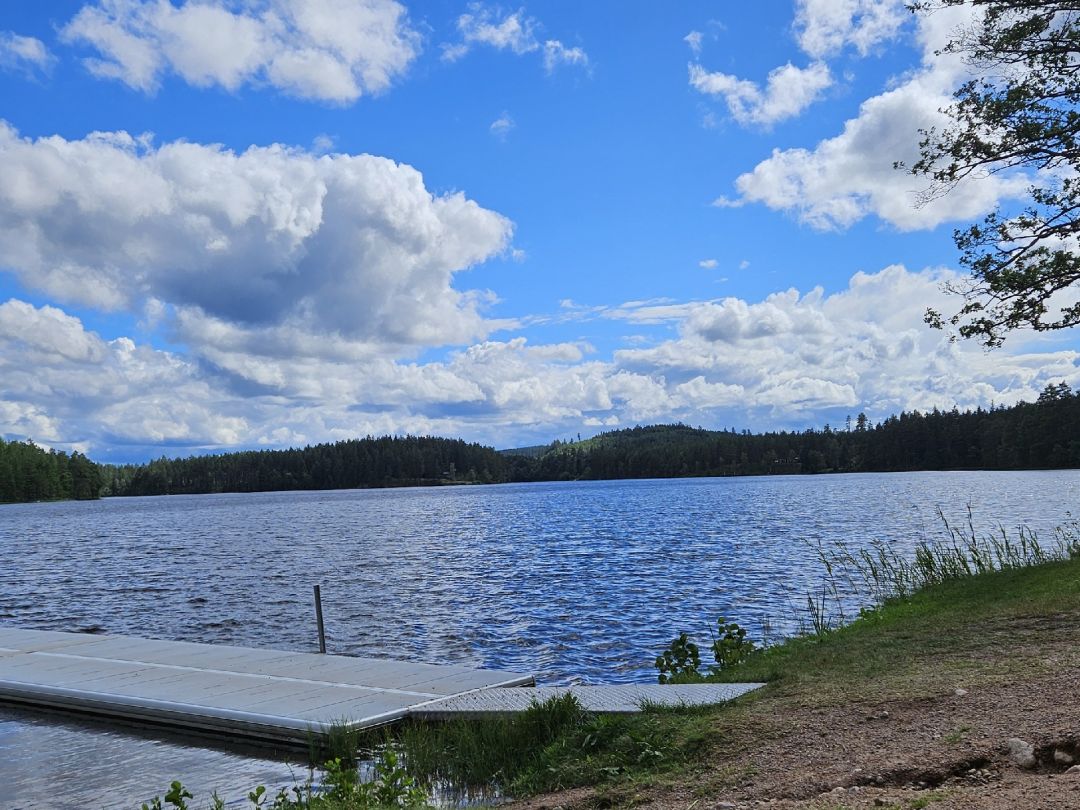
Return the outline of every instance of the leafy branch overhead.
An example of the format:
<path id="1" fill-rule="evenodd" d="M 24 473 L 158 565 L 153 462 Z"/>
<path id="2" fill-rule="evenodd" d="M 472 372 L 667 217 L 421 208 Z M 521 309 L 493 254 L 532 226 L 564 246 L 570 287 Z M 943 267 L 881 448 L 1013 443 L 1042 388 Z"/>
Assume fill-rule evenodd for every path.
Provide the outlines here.
<path id="1" fill-rule="evenodd" d="M 1006 172 L 1032 177 L 1026 206 L 1018 212 L 993 211 L 979 223 L 955 232 L 954 238 L 969 276 L 947 288 L 962 298 L 964 304 L 950 317 L 929 309 L 925 320 L 937 329 L 951 324 L 962 337 L 978 339 L 990 348 L 1000 345 L 1009 331 L 1025 327 L 1040 331 L 1060 329 L 1080 324 L 1080 301 L 1068 292 L 1080 282 L 1080 176 L 1080 3 L 1021 0 L 922 0 L 911 5 L 914 12 L 929 14 L 946 7 L 965 5 L 974 8 L 974 22 L 956 31 L 941 53 L 960 55 L 976 75 L 954 93 L 955 102 L 945 109 L 950 125 L 923 131 L 919 159 L 909 171 L 933 180 L 926 199 L 947 194 L 959 181 Z"/>

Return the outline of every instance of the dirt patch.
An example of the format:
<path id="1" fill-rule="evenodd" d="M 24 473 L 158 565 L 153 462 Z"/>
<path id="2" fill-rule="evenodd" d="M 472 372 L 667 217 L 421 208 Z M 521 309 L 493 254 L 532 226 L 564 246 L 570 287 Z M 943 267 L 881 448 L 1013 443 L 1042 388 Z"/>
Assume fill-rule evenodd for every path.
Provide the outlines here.
<path id="1" fill-rule="evenodd" d="M 530 810 L 635 806 L 668 810 L 768 807 L 813 810 L 852 808 L 978 808 L 982 810 L 1063 810 L 1080 806 L 1080 622 L 1080 614 L 1029 622 L 1018 635 L 1015 625 L 1009 629 L 1019 643 L 1002 650 L 991 640 L 988 648 L 946 657 L 936 678 L 934 661 L 927 662 L 917 697 L 853 695 L 834 705 L 801 705 L 797 694 L 764 695 L 743 712 L 738 729 L 724 728 L 722 747 L 709 756 L 698 772 L 680 777 L 672 784 L 638 789 L 628 785 L 542 796 L 516 806 Z M 1023 765 L 1009 751 L 1008 740 L 1015 738 L 1030 746 L 1030 756 Z"/>

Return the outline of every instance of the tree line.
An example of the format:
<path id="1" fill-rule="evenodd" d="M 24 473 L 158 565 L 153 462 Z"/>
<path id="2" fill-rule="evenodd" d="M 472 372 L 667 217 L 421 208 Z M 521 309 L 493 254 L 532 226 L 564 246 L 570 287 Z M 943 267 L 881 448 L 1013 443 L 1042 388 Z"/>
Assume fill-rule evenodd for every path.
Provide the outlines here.
<path id="1" fill-rule="evenodd" d="M 942 470 L 1080 468 L 1080 396 L 1063 383 L 1046 388 L 1035 403 L 962 412 L 958 410 L 902 413 L 873 426 L 863 413 L 841 427 L 755 434 L 744 431 L 712 431 L 681 425 L 641 427 L 602 434 L 589 440 L 556 445 L 534 460 L 536 480 L 631 478 Z"/>
<path id="2" fill-rule="evenodd" d="M 97 465 L 79 453 L 47 451 L 25 442 L 0 442 L 0 502 L 119 496 L 332 489 L 560 480 L 934 470 L 1080 468 L 1080 394 L 1062 383 L 1046 387 L 1036 402 L 962 412 L 957 409 L 905 412 L 873 425 L 863 413 L 839 427 L 754 434 L 748 431 L 708 430 L 680 424 L 639 427 L 606 433 L 581 441 L 556 441 L 544 448 L 499 451 L 475 443 L 435 437 L 371 437 L 285 450 L 250 451 L 176 459 L 161 458 L 142 465 Z"/>
<path id="3" fill-rule="evenodd" d="M 297 449 L 250 451 L 176 459 L 161 458 L 142 465 L 111 466 L 104 468 L 105 494 L 118 496 L 335 489 L 435 485 L 446 483 L 493 483 L 507 480 L 507 460 L 491 448 L 460 440 L 431 437 L 370 437 L 322 444 Z"/>
<path id="4" fill-rule="evenodd" d="M 98 498 L 103 487 L 102 468 L 77 451 L 70 454 L 41 448 L 29 442 L 7 441 L 0 439 L 0 503 L 52 500 L 85 500 Z"/>

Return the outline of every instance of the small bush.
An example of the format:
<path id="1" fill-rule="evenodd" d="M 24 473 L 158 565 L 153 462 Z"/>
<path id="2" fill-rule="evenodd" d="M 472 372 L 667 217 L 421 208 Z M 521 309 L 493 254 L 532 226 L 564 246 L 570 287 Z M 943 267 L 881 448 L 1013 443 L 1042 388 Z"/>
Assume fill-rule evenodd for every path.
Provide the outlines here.
<path id="1" fill-rule="evenodd" d="M 683 632 L 656 658 L 654 664 L 658 671 L 658 680 L 659 684 L 672 683 L 683 683 L 701 680 L 699 669 L 701 663 L 699 647 L 689 640 L 687 633 Z"/>
<path id="2" fill-rule="evenodd" d="M 718 634 L 711 645 L 715 661 L 714 671 L 721 671 L 741 663 L 749 658 L 757 649 L 755 643 L 747 637 L 747 630 L 735 622 L 725 622 L 725 617 L 721 616 L 717 618 Z"/>

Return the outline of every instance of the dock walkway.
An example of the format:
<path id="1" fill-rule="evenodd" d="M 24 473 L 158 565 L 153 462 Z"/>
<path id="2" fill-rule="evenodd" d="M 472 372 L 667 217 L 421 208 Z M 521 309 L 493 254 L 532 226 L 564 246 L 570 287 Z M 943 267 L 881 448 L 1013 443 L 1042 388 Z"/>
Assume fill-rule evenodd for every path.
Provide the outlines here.
<path id="1" fill-rule="evenodd" d="M 724 702 L 762 685 L 758 684 L 705 684 L 685 686 L 592 686 L 521 688 L 535 684 L 532 675 L 376 659 L 102 635 L 16 629 L 0 626 L 0 702 L 10 702 L 210 732 L 225 732 L 249 738 L 303 743 L 344 722 L 355 729 L 383 725 L 410 716 L 434 718 L 454 715 L 524 710 L 535 701 L 571 691 L 589 711 L 623 712 L 640 710 L 644 703 L 697 705 Z"/>

